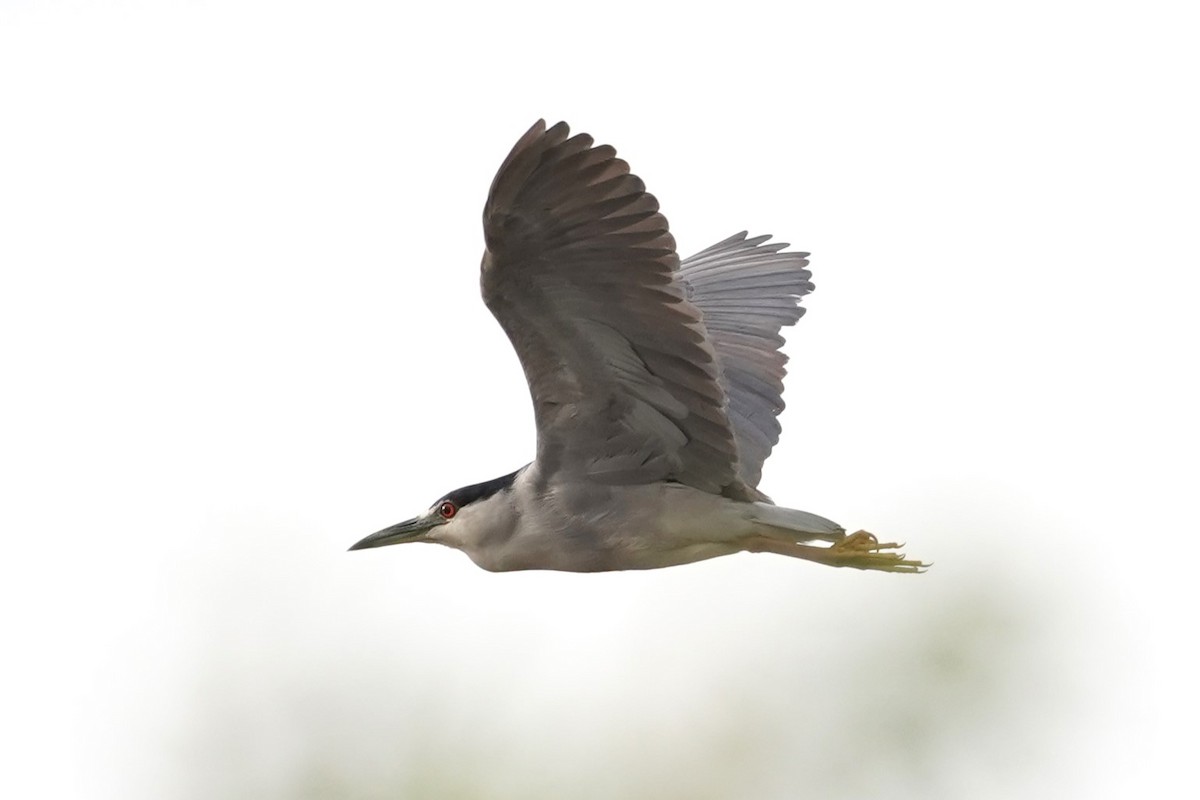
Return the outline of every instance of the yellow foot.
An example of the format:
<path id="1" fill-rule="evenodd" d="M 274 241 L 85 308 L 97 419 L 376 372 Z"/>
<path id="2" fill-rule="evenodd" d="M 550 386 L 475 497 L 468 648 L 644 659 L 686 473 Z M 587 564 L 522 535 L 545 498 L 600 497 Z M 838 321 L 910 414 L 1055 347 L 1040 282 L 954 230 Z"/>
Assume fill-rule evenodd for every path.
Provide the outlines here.
<path id="1" fill-rule="evenodd" d="M 907 560 L 903 553 L 891 552 L 883 552 L 902 547 L 902 543 L 880 543 L 873 534 L 860 530 L 827 548 L 822 549 L 822 556 L 814 559 L 832 566 L 849 567 L 866 570 L 877 570 L 893 572 L 915 573 L 924 572 L 928 565 L 918 560 Z"/>

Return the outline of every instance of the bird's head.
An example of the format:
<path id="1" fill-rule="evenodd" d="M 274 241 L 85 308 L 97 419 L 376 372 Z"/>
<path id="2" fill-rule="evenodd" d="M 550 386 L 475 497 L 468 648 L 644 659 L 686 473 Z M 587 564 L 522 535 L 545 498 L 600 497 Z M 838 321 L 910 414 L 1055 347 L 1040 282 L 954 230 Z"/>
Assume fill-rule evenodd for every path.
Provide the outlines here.
<path id="1" fill-rule="evenodd" d="M 421 515 L 383 529 L 364 538 L 350 547 L 352 551 L 408 542 L 433 541 L 452 545 L 457 537 L 438 534 L 450 533 L 456 524 L 462 525 L 461 520 L 468 517 L 488 500 L 511 487 L 519 471 L 482 483 L 466 486 L 442 496 Z M 448 526 L 437 534 L 432 533 L 443 526 Z"/>

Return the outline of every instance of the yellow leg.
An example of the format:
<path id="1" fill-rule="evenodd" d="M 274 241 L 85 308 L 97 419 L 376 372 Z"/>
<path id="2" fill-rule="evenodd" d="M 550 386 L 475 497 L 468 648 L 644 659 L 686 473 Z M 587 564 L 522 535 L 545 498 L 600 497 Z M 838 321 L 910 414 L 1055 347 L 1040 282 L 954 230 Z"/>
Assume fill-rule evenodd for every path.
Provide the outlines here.
<path id="1" fill-rule="evenodd" d="M 747 542 L 746 550 L 753 552 L 768 552 L 800 558 L 831 566 L 905 573 L 917 573 L 925 571 L 928 565 L 920 561 L 906 559 L 903 553 L 885 552 L 904 546 L 898 543 L 880 543 L 874 535 L 861 530 L 827 547 L 822 547 L 757 537 Z"/>

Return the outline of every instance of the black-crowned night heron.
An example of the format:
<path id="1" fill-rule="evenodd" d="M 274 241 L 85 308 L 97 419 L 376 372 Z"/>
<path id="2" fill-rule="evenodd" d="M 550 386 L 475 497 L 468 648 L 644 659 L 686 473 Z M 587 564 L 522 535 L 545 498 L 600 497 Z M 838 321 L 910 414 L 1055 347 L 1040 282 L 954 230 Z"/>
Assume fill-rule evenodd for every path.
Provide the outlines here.
<path id="1" fill-rule="evenodd" d="M 486 247 L 481 266 L 482 297 L 514 345 L 530 387 L 537 431 L 536 460 L 508 475 L 446 493 L 419 516 L 369 535 L 350 549 L 370 548 L 406 542 L 434 542 L 462 550 L 479 566 L 492 571 L 546 569 L 584 572 L 667 567 L 745 551 L 777 553 L 829 565 L 914 573 L 924 567 L 863 531 L 848 536 L 839 524 L 807 512 L 775 506 L 758 488 L 762 465 L 779 438 L 785 358 L 779 330 L 801 318 L 800 298 L 813 290 L 805 253 L 781 252 L 787 244 L 767 244 L 768 236 L 734 235 L 681 262 L 657 202 L 610 145 L 594 146 L 592 137 L 539 121 L 518 141 L 496 174 L 483 213 Z"/>

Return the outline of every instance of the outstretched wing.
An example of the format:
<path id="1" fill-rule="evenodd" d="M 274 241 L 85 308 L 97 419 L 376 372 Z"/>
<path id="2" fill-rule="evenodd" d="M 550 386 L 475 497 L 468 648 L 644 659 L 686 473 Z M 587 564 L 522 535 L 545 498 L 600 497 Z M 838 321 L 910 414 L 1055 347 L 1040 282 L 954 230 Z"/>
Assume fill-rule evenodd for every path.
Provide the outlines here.
<path id="1" fill-rule="evenodd" d="M 770 236 L 747 237 L 743 231 L 683 261 L 678 275 L 687 289 L 687 297 L 700 311 L 721 367 L 721 383 L 729 399 L 728 414 L 734 431 L 739 459 L 738 475 L 747 486 L 756 487 L 761 477 L 762 466 L 782 432 L 777 417 L 784 407 L 782 396 L 786 357 L 779 349 L 785 341 L 780 334 L 781 327 L 794 324 L 805 313 L 799 299 L 813 290 L 806 252 L 783 253 L 786 243 L 765 244 Z"/>
<path id="2" fill-rule="evenodd" d="M 728 491 L 737 480 L 737 451 L 715 352 L 707 337 L 700 312 L 687 299 L 677 276 L 679 258 L 656 200 L 610 146 L 596 146 L 585 133 L 571 137 L 564 122 L 547 129 L 541 120 L 518 141 L 494 178 L 483 216 L 486 246 L 481 273 L 482 297 L 514 345 L 530 387 L 538 435 L 538 462 L 542 470 L 584 474 L 598 481 L 626 484 L 673 480 L 713 493 Z"/>

